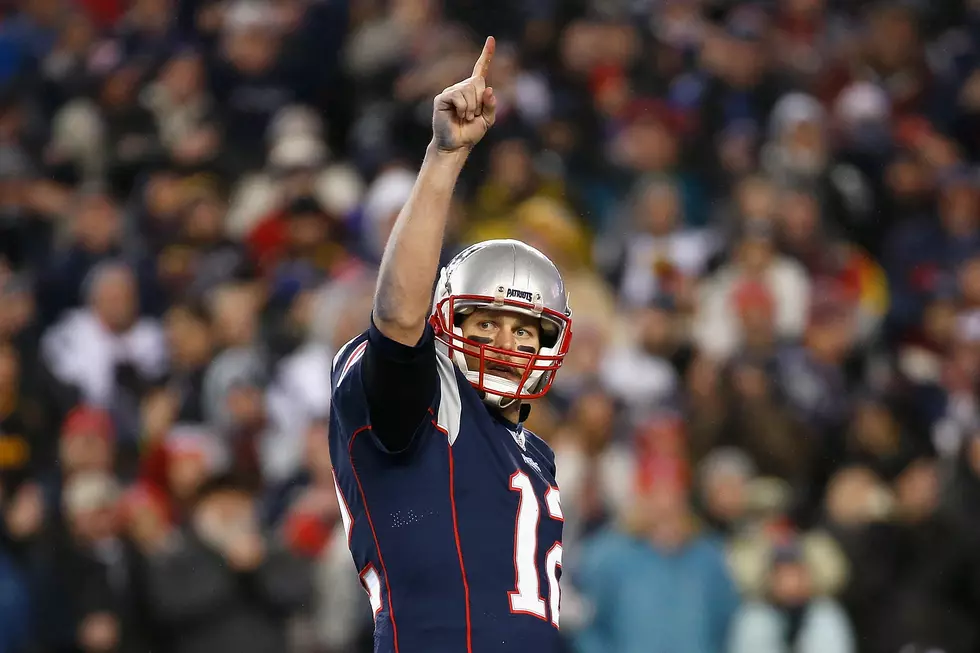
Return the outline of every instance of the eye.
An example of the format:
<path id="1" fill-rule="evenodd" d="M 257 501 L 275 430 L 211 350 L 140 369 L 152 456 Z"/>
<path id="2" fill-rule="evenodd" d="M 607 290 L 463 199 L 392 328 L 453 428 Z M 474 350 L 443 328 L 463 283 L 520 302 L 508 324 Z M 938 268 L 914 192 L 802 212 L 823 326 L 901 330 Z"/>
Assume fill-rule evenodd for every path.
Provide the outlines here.
<path id="1" fill-rule="evenodd" d="M 479 323 L 479 328 L 483 330 L 491 330 L 494 326 L 493 322 L 489 321 L 483 321 Z"/>

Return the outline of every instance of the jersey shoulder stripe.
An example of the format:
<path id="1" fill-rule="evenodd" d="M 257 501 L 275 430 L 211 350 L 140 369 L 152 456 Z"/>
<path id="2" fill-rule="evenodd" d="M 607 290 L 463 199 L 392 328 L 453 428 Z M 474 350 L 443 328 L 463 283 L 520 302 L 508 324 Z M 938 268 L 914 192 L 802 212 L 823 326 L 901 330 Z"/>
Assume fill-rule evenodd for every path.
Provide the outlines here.
<path id="1" fill-rule="evenodd" d="M 440 382 L 440 395 L 436 420 L 439 427 L 445 431 L 449 441 L 450 446 L 454 444 L 460 431 L 462 408 L 462 400 L 456 366 L 440 347 L 436 347 L 437 366 Z"/>
<path id="2" fill-rule="evenodd" d="M 332 384 L 335 389 L 338 386 L 358 361 L 362 358 L 368 343 L 368 337 L 367 332 L 360 334 L 343 345 L 334 357 L 332 363 Z"/>
<path id="3" fill-rule="evenodd" d="M 338 384 L 342 382 L 344 378 L 351 369 L 360 359 L 363 355 L 368 345 L 367 339 L 355 347 L 347 358 L 337 380 Z"/>

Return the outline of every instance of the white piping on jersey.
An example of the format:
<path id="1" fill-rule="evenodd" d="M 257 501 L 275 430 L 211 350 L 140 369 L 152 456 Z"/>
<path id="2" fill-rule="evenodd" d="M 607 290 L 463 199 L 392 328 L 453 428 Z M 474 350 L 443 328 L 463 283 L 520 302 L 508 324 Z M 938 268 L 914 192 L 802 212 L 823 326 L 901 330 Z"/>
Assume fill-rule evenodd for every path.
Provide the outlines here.
<path id="1" fill-rule="evenodd" d="M 340 348 L 334 357 L 331 364 L 331 368 L 333 372 L 336 372 L 338 366 L 341 361 L 346 359 L 353 343 L 361 336 L 359 335 L 353 338 L 340 347 Z M 339 385 L 339 378 L 338 383 Z"/>
<path id="2" fill-rule="evenodd" d="M 437 348 L 436 353 L 437 368 L 439 375 L 441 389 L 437 417 L 437 424 L 447 432 L 449 445 L 452 446 L 459 435 L 462 407 L 455 365 L 449 357 Z"/>
<path id="3" fill-rule="evenodd" d="M 342 382 L 344 378 L 353 367 L 356 362 L 362 357 L 368 345 L 368 341 L 365 340 L 359 344 L 349 356 L 337 381 L 337 386 Z"/>

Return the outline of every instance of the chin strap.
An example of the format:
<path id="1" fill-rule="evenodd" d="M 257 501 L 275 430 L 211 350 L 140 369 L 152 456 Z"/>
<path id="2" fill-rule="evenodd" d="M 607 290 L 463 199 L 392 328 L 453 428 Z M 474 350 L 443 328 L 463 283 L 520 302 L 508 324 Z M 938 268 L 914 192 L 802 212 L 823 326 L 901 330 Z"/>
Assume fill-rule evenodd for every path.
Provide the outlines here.
<path id="1" fill-rule="evenodd" d="M 528 418 L 531 410 L 531 405 L 528 403 L 522 403 L 519 414 L 519 422 L 521 423 L 525 422 Z"/>
<path id="2" fill-rule="evenodd" d="M 491 395 L 484 390 L 477 389 L 481 399 L 485 403 L 492 405 L 500 409 L 505 409 L 511 406 L 516 399 L 510 398 L 504 398 Z"/>
<path id="3" fill-rule="evenodd" d="M 512 406 L 516 400 L 512 398 L 500 398 L 495 404 L 502 409 L 506 409 Z"/>
<path id="4" fill-rule="evenodd" d="M 508 398 L 495 401 L 492 399 L 488 399 L 486 391 L 477 390 L 482 400 L 489 405 L 501 410 L 509 408 L 517 399 Z M 522 423 L 528 419 L 531 409 L 530 403 L 521 402 L 519 410 L 519 417 L 518 422 Z"/>

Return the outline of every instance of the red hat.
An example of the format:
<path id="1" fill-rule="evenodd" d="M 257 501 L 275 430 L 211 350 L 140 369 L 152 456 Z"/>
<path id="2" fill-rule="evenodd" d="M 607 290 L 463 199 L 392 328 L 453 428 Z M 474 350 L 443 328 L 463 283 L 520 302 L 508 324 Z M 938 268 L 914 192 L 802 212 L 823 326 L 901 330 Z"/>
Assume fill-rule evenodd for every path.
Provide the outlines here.
<path id="1" fill-rule="evenodd" d="M 126 490 L 123 497 L 122 508 L 124 516 L 128 518 L 133 514 L 148 508 L 157 511 L 167 523 L 172 523 L 172 517 L 171 504 L 167 494 L 154 484 L 143 481 L 137 483 Z"/>
<path id="2" fill-rule="evenodd" d="M 591 72 L 589 81 L 590 89 L 593 94 L 598 94 L 608 86 L 626 83 L 626 74 L 620 66 L 610 65 L 601 65 L 595 67 Z"/>
<path id="3" fill-rule="evenodd" d="M 625 117 L 628 124 L 642 123 L 646 124 L 658 123 L 675 133 L 681 133 L 686 132 L 689 126 L 687 118 L 683 113 L 675 109 L 662 100 L 651 98 L 639 98 L 632 101 L 627 108 Z"/>
<path id="4" fill-rule="evenodd" d="M 108 440 L 115 439 L 115 428 L 110 414 L 104 410 L 88 406 L 78 406 L 70 411 L 63 423 L 61 431 L 62 437 L 69 437 L 83 434 L 96 435 Z"/>

